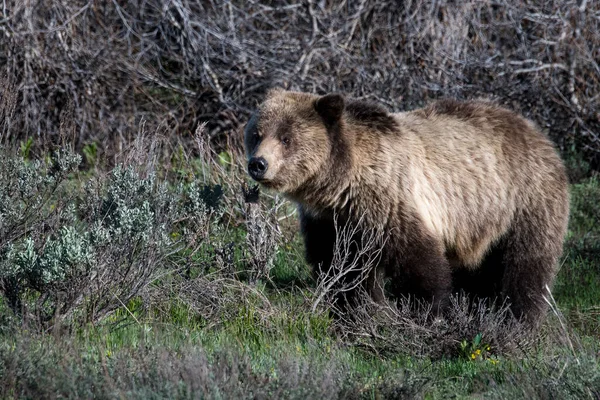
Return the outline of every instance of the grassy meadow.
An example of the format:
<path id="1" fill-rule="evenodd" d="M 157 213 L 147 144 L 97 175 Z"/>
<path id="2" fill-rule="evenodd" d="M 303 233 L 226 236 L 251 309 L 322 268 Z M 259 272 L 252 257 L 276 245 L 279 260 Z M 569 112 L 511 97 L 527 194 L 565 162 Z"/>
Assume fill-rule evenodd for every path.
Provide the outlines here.
<path id="1" fill-rule="evenodd" d="M 554 307 L 540 332 L 532 337 L 502 323 L 501 310 L 461 310 L 438 326 L 397 307 L 395 319 L 379 321 L 363 317 L 353 323 L 333 320 L 325 303 L 313 307 L 319 291 L 303 258 L 296 217 L 290 204 L 269 193 L 261 193 L 259 204 L 245 203 L 242 184 L 246 179 L 235 155 L 208 151 L 195 156 L 180 153 L 160 162 L 139 143 L 127 151 L 126 162 L 106 171 L 85 161 L 85 156 L 63 149 L 40 155 L 30 154 L 24 144 L 17 149 L 2 148 L 2 255 L 0 260 L 3 294 L 0 311 L 0 398 L 398 398 L 597 398 L 600 394 L 600 230 L 600 181 L 594 176 L 572 185 L 572 215 L 563 261 L 554 291 Z"/>

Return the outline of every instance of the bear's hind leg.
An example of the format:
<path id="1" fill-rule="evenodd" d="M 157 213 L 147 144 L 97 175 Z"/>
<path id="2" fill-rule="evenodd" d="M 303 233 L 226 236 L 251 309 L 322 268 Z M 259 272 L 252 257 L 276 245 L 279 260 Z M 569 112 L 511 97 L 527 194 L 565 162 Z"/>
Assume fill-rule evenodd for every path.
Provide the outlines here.
<path id="1" fill-rule="evenodd" d="M 452 287 L 452 273 L 450 264 L 445 255 L 445 250 L 442 243 L 415 226 L 409 231 L 410 235 L 406 237 L 397 237 L 389 242 L 386 246 L 390 250 L 387 254 L 386 262 L 388 276 L 392 277 L 392 288 L 394 296 L 398 298 L 409 295 L 418 299 L 433 302 L 435 313 L 441 313 L 448 305 Z"/>
<path id="2" fill-rule="evenodd" d="M 547 213 L 542 212 L 538 213 L 530 211 L 519 216 L 507 237 L 504 258 L 504 275 L 502 279 L 502 292 L 510 304 L 515 317 L 520 318 L 532 328 L 537 327 L 542 320 L 548 308 L 548 303 L 543 299 L 549 297 L 546 287 L 551 288 L 557 271 L 558 261 L 562 252 L 563 238 L 566 225 L 566 219 L 548 220 Z"/>

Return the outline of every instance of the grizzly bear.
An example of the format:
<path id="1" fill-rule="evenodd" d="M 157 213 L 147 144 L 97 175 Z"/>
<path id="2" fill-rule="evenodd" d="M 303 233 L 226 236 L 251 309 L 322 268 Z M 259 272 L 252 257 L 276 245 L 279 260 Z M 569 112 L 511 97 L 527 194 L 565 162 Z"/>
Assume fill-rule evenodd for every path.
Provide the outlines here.
<path id="1" fill-rule="evenodd" d="M 546 286 L 551 287 L 555 277 L 567 226 L 569 207 L 568 181 L 563 164 L 551 141 L 527 119 L 491 102 L 442 100 L 418 110 L 393 114 L 378 104 L 343 97 L 338 94 L 316 95 L 273 88 L 245 127 L 244 138 L 249 175 L 263 186 L 281 193 L 297 204 L 307 260 L 318 271 L 327 271 L 334 252 L 337 221 L 360 224 L 360 230 L 377 229 L 386 232 L 376 269 L 365 286 L 376 302 L 384 300 L 383 277 L 388 281 L 387 290 L 396 297 L 409 295 L 428 300 L 443 309 L 452 293 L 461 290 L 476 296 L 507 299 L 515 316 L 535 326 L 547 310 L 543 297 Z"/>

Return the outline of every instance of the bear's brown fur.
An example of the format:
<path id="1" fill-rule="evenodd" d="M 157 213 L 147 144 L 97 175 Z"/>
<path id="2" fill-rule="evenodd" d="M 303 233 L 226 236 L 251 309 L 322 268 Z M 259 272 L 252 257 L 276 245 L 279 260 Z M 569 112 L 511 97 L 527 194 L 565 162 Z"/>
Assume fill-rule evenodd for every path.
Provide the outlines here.
<path id="1" fill-rule="evenodd" d="M 553 284 L 567 226 L 569 205 L 568 184 L 563 165 L 552 144 L 529 120 L 487 101 L 463 102 L 444 100 L 412 112 L 390 113 L 379 105 L 344 98 L 336 94 L 322 96 L 276 89 L 271 91 L 245 129 L 245 142 L 250 174 L 264 186 L 281 192 L 298 205 L 308 261 L 318 269 L 331 263 L 335 239 L 334 214 L 352 223 L 360 220 L 362 229 L 383 229 L 387 234 L 376 276 L 384 275 L 389 278 L 394 296 L 412 294 L 444 304 L 453 290 L 464 289 L 470 293 L 487 297 L 507 297 L 515 314 L 536 325 L 547 309 L 542 297 L 545 286 Z M 382 285 L 367 285 L 375 300 L 383 299 Z"/>

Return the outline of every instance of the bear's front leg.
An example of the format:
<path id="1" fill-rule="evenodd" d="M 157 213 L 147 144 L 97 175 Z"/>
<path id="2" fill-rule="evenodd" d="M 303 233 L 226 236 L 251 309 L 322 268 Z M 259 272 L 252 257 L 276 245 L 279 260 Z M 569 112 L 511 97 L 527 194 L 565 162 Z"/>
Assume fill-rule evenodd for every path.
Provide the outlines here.
<path id="1" fill-rule="evenodd" d="M 353 237 L 337 237 L 344 228 L 342 223 L 336 231 L 334 219 L 323 216 L 314 216 L 299 207 L 301 232 L 303 236 L 307 261 L 313 268 L 313 274 L 315 281 L 323 283 L 326 289 L 334 294 L 333 301 L 335 310 L 343 313 L 347 311 L 357 303 L 359 289 L 364 288 L 373 299 L 380 302 L 384 301 L 382 271 L 374 265 L 362 282 L 356 283 L 361 277 L 365 261 L 357 255 L 358 245 L 361 241 L 361 232 L 357 229 Z M 338 240 L 344 240 L 349 243 L 337 243 Z"/>
<path id="2" fill-rule="evenodd" d="M 317 280 L 321 275 L 329 270 L 333 259 L 336 237 L 336 232 L 333 218 L 319 217 L 314 216 L 307 212 L 301 206 L 298 208 L 300 223 L 300 230 L 303 237 L 305 250 L 305 257 L 307 261 L 313 268 L 313 277 Z"/>

